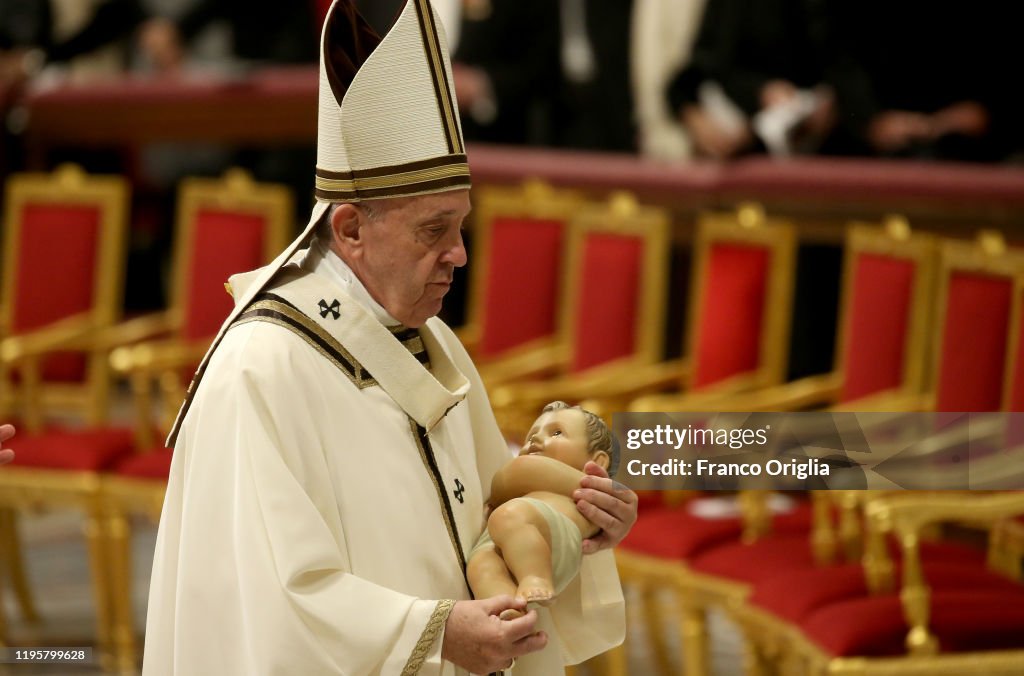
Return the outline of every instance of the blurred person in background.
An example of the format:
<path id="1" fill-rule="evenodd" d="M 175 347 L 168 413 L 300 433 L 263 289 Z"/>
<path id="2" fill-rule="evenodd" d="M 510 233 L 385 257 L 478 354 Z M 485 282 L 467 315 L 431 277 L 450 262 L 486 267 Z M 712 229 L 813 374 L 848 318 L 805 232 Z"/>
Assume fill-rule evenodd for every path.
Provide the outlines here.
<path id="1" fill-rule="evenodd" d="M 846 153 L 884 156 L 964 160 L 998 160 L 1006 157 L 1020 136 L 1016 89 L 1003 73 L 1017 71 L 1011 65 L 1020 63 L 1020 57 L 1013 54 L 1009 32 L 1019 26 L 1010 15 L 1014 3 L 984 2 L 964 8 L 918 0 L 905 0 L 896 3 L 879 0 L 831 0 L 822 3 L 828 13 L 828 76 L 836 91 Z"/>
<path id="2" fill-rule="evenodd" d="M 449 35 L 456 92 L 466 140 L 490 143 L 551 146 L 578 149 L 633 151 L 636 147 L 629 82 L 629 57 L 631 0 L 431 0 Z M 360 0 L 357 4 L 366 13 L 370 25 L 386 31 L 404 0 Z"/>
<path id="3" fill-rule="evenodd" d="M 94 73 L 107 74 L 123 70 L 127 66 L 131 34 L 145 17 L 138 0 L 0 0 L 0 86 L 11 86 L 35 76 L 48 64 L 62 64 L 70 68 L 77 77 Z"/>
<path id="4" fill-rule="evenodd" d="M 145 17 L 138 0 L 0 0 L 0 175 L 22 170 L 25 165 L 22 134 L 28 121 L 25 112 L 18 104 L 27 85 L 53 76 L 56 80 L 66 76 L 77 81 L 122 73 L 129 63 L 131 35 Z M 118 170 L 120 160 L 108 153 L 91 152 L 61 159 L 76 161 L 94 170 Z"/>
<path id="5" fill-rule="evenodd" d="M 140 34 L 140 47 L 158 73 L 180 69 L 185 60 L 188 46 L 207 28 L 218 21 L 228 25 L 231 35 L 231 53 L 234 58 L 249 64 L 267 63 L 284 64 L 315 63 L 317 58 L 317 45 L 314 38 L 319 34 L 319 0 L 296 0 L 292 2 L 254 2 L 242 0 L 196 0 L 175 18 L 171 12 L 147 21 Z"/>
<path id="6" fill-rule="evenodd" d="M 470 141 L 519 145 L 542 145 L 550 143 L 550 127 L 551 103 L 557 94 L 558 76 L 559 11 L 557 2 L 549 0 L 431 0 L 446 30 L 451 54 L 455 87 L 465 138 Z M 372 27 L 381 32 L 387 32 L 406 0 L 357 0 L 356 5 Z"/>
<path id="7" fill-rule="evenodd" d="M 767 151 L 782 155 L 813 150 L 830 129 L 834 113 L 833 98 L 827 87 L 822 86 L 821 49 L 817 35 L 821 21 L 811 0 L 707 0 L 704 15 L 689 65 L 676 76 L 669 87 L 669 104 L 677 111 L 688 131 L 698 155 L 723 160 L 747 152 Z"/>
<path id="8" fill-rule="evenodd" d="M 635 152 L 636 142 L 629 64 L 630 54 L 630 32 L 633 0 L 560 0 L 560 61 L 562 82 L 558 85 L 553 118 L 553 138 L 556 146 L 572 149 Z"/>
<path id="9" fill-rule="evenodd" d="M 659 160 L 676 161 L 690 159 L 693 154 L 692 142 L 681 121 L 670 108 L 666 95 L 668 86 L 675 74 L 685 69 L 690 61 L 706 0 L 635 0 L 632 20 L 631 47 L 632 83 L 639 149 L 642 155 Z"/>
<path id="10" fill-rule="evenodd" d="M 442 0 L 434 3 L 446 24 L 453 47 L 453 72 L 458 103 L 467 140 L 492 143 L 541 145 L 550 142 L 551 103 L 557 92 L 559 80 L 557 72 L 559 33 L 558 3 L 547 0 Z"/>

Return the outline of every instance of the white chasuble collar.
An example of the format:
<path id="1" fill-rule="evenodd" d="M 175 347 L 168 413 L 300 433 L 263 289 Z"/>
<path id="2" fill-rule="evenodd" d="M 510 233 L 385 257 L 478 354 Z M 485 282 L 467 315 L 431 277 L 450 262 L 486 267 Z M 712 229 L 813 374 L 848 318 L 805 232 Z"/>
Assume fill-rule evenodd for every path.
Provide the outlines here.
<path id="1" fill-rule="evenodd" d="M 342 345 L 409 417 L 429 432 L 444 418 L 447 412 L 465 398 L 469 389 L 469 381 L 457 368 L 443 347 L 431 320 L 418 331 L 430 358 L 431 371 L 427 370 L 378 318 L 350 295 L 332 279 L 289 265 L 281 271 L 281 276 L 270 292 L 284 299 L 317 324 Z"/>

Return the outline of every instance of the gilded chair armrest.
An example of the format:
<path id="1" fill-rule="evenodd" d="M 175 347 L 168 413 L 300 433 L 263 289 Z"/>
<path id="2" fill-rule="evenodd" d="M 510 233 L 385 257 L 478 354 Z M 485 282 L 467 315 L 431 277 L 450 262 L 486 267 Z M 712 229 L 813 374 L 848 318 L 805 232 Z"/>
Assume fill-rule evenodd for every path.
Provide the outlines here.
<path id="1" fill-rule="evenodd" d="M 193 367 L 200 362 L 211 343 L 212 337 L 203 340 L 183 341 L 174 339 L 163 341 L 149 341 L 115 349 L 111 354 L 111 364 L 115 371 L 124 374 L 151 374 Z"/>
<path id="2" fill-rule="evenodd" d="M 141 316 L 104 328 L 96 335 L 95 341 L 97 348 L 110 350 L 142 341 L 155 339 L 176 329 L 177 322 L 171 312 L 159 312 Z"/>
<path id="3" fill-rule="evenodd" d="M 551 338 L 536 340 L 514 349 L 499 357 L 489 361 L 477 360 L 478 370 L 482 379 L 489 389 L 503 384 L 551 374 L 561 368 L 567 360 L 567 350 L 563 344 Z"/>
<path id="4" fill-rule="evenodd" d="M 55 351 L 67 349 L 88 349 L 99 327 L 98 323 L 91 313 L 82 313 L 61 320 L 27 333 L 7 337 L 0 341 L 0 361 L 8 365 Z"/>
<path id="5" fill-rule="evenodd" d="M 901 536 L 915 537 L 928 526 L 945 522 L 962 523 L 977 525 L 994 524 L 1024 514 L 1024 492 L 985 492 L 958 491 L 891 492 L 874 499 L 866 505 L 865 516 L 882 530 L 891 529 Z"/>
<path id="6" fill-rule="evenodd" d="M 804 378 L 787 383 L 753 390 L 746 393 L 734 395 L 731 401 L 737 410 L 756 412 L 771 411 L 796 411 L 810 409 L 828 404 L 837 400 L 842 386 L 842 375 L 834 372 Z"/>
<path id="7" fill-rule="evenodd" d="M 662 387 L 679 382 L 682 362 L 638 366 L 631 359 L 623 361 L 602 366 L 583 374 L 564 376 L 549 381 L 511 383 L 495 389 L 491 398 L 494 406 L 509 406 L 532 407 L 558 399 L 574 401 L 604 397 L 617 397 L 626 396 L 639 390 Z"/>
<path id="8" fill-rule="evenodd" d="M 759 382 L 756 374 L 741 374 L 710 386 L 681 393 L 647 395 L 633 400 L 628 407 L 633 412 L 711 412 L 748 411 L 744 407 L 747 403 L 739 395 L 758 386 Z"/>
<path id="9" fill-rule="evenodd" d="M 933 407 L 930 395 L 911 393 L 898 390 L 891 390 L 829 407 L 828 411 L 841 412 L 915 412 L 928 411 Z"/>
<path id="10" fill-rule="evenodd" d="M 637 364 L 628 362 L 597 368 L 592 375 L 578 379 L 574 399 L 588 398 L 593 399 L 609 398 L 614 399 L 633 398 L 643 393 L 662 391 L 676 387 L 688 376 L 690 368 L 688 360 L 678 359 L 652 364 Z"/>

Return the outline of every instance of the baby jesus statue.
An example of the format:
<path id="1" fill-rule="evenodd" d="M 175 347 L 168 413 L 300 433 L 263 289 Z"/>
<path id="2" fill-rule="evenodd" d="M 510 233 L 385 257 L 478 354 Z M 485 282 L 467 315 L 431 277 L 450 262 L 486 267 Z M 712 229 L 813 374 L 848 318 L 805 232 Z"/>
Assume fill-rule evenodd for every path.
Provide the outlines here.
<path id="1" fill-rule="evenodd" d="M 595 414 L 559 401 L 547 405 L 533 425 L 518 456 L 496 473 L 492 481 L 487 526 L 469 556 L 467 573 L 470 586 L 476 598 L 508 595 L 543 605 L 549 604 L 576 576 L 582 559 L 582 540 L 596 534 L 600 530 L 580 514 L 571 495 L 579 488 L 584 466 L 589 460 L 599 464 L 613 475 L 619 460 L 618 447 L 603 421 Z M 510 608 L 501 614 L 501 619 L 513 619 L 523 613 Z"/>

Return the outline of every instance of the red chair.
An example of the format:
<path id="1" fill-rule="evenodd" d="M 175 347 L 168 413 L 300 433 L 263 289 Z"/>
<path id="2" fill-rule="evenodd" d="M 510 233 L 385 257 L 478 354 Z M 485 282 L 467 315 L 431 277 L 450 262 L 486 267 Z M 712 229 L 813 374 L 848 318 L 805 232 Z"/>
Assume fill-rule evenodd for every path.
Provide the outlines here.
<path id="1" fill-rule="evenodd" d="M 582 208 L 571 220 L 568 241 L 568 260 L 562 271 L 562 295 L 564 299 L 556 342 L 522 356 L 546 367 L 556 366 L 560 375 L 548 380 L 511 383 L 492 389 L 491 400 L 506 435 L 521 440 L 544 404 L 556 399 L 578 400 L 584 397 L 589 388 L 617 382 L 636 369 L 656 363 L 662 353 L 668 249 L 668 215 L 663 211 L 639 206 L 631 196 L 617 193 L 605 204 Z"/>
<path id="2" fill-rule="evenodd" d="M 118 319 L 121 305 L 129 192 L 126 182 L 118 177 L 88 176 L 75 166 L 62 166 L 52 174 L 22 174 L 9 177 L 5 189 L 3 276 L 0 297 L 0 420 L 19 420 L 18 456 L 0 475 L 0 541 L 26 617 L 34 616 L 25 579 L 21 576 L 14 510 L 70 506 L 82 510 L 87 518 L 87 535 L 101 628 L 105 628 L 109 607 L 101 595 L 102 545 L 98 529 L 98 472 L 131 450 L 131 430 L 103 429 L 77 439 L 62 426 L 69 423 L 101 425 L 107 414 L 111 380 L 106 351 L 98 338 Z M 101 649 L 108 638 L 100 631 Z"/>
<path id="3" fill-rule="evenodd" d="M 848 229 L 844 247 L 844 268 L 837 335 L 836 363 L 833 371 L 734 397 L 730 403 L 734 410 L 765 411 L 797 410 L 827 406 L 850 409 L 871 408 L 872 397 L 918 396 L 926 389 L 925 377 L 929 364 L 934 289 L 939 246 L 932 235 L 911 232 L 905 219 L 890 216 L 880 227 L 862 223 L 852 223 Z"/>
<path id="4" fill-rule="evenodd" d="M 741 205 L 736 213 L 704 214 L 698 224 L 684 347 L 685 359 L 657 364 L 634 374 L 620 386 L 620 391 L 597 395 L 604 410 L 616 410 L 649 411 L 715 410 L 715 405 L 752 389 L 778 384 L 785 377 L 795 268 L 796 236 L 791 223 L 766 217 L 759 205 Z M 673 387 L 674 393 L 636 395 Z"/>
<path id="5" fill-rule="evenodd" d="M 794 227 L 787 223 L 766 218 L 761 208 L 746 204 L 734 214 L 704 214 L 699 223 L 694 256 L 695 261 L 684 350 L 688 357 L 678 361 L 651 365 L 624 376 L 615 392 L 608 389 L 582 405 L 605 412 L 626 409 L 640 411 L 716 410 L 738 393 L 779 383 L 785 374 L 796 243 Z M 643 596 L 650 634 L 658 637 L 661 624 L 652 592 L 666 586 L 677 591 L 687 571 L 687 561 L 708 548 L 728 542 L 753 539 L 770 530 L 805 533 L 810 526 L 810 507 L 802 502 L 794 512 L 773 518 L 762 496 L 745 492 L 739 499 L 746 515 L 710 520 L 692 512 L 690 503 L 643 510 L 628 539 L 617 549 L 617 560 L 624 583 L 635 585 Z M 687 674 L 704 673 L 705 600 L 676 594 Z M 677 387 L 679 392 L 635 397 L 638 392 Z M 666 647 L 655 644 L 655 652 L 664 671 L 667 666 Z"/>
<path id="6" fill-rule="evenodd" d="M 457 333 L 471 352 L 486 382 L 491 385 L 523 377 L 524 371 L 535 372 L 551 366 L 537 363 L 534 353 L 556 341 L 560 308 L 562 272 L 565 266 L 568 221 L 584 202 L 576 192 L 554 189 L 541 181 L 531 180 L 516 188 L 485 186 L 474 196 L 473 255 L 471 261 L 468 322 Z"/>
<path id="7" fill-rule="evenodd" d="M 873 576 L 866 559 L 864 571 L 847 571 L 841 576 L 833 572 L 827 585 L 816 585 L 813 576 L 800 576 L 799 585 L 781 593 L 785 578 L 762 584 L 750 601 L 771 604 L 774 612 L 752 611 L 744 623 L 750 633 L 781 635 L 787 663 L 801 663 L 810 674 L 847 674 L 854 665 L 861 674 L 923 673 L 948 674 L 1015 674 L 1024 672 L 1024 585 L 965 557 L 929 554 L 922 534 L 937 523 L 967 523 L 989 529 L 996 523 L 1024 514 L 1024 493 L 924 493 L 902 492 L 879 498 L 867 507 L 867 516 L 874 532 L 893 532 L 902 552 L 902 564 L 897 569 L 903 582 L 895 584 L 893 575 Z M 816 600 L 803 591 L 808 586 L 829 592 Z M 797 580 L 790 574 L 789 584 Z"/>
<path id="8" fill-rule="evenodd" d="M 163 447 L 163 434 L 170 428 L 189 379 L 234 304 L 224 285 L 232 274 L 255 269 L 269 262 L 288 244 L 293 210 L 291 193 L 283 186 L 254 183 L 246 173 L 234 169 L 222 179 L 187 179 L 179 190 L 171 304 L 163 320 L 170 331 L 169 336 L 115 349 L 109 360 L 131 381 L 137 414 L 137 447 L 102 475 L 101 498 L 106 516 L 108 592 L 113 609 L 111 632 L 118 669 L 129 671 L 136 669 L 135 635 L 131 599 L 130 516 L 137 513 L 158 521 L 172 458 L 172 450 Z M 153 384 L 158 386 L 161 401 L 155 402 Z M 162 411 L 155 422 L 151 412 Z"/>
<path id="9" fill-rule="evenodd" d="M 940 327 L 935 339 L 935 386 L 928 394 L 887 394 L 867 400 L 885 409 L 895 405 L 947 411 L 989 411 L 1011 408 L 1018 380 L 1014 365 L 1019 336 L 1011 338 L 1010 326 L 1019 326 L 1021 277 L 1024 272 L 1024 257 L 1003 247 L 998 239 L 984 238 L 977 243 L 947 242 L 943 250 L 937 307 Z M 752 592 L 741 614 L 748 629 L 748 637 L 762 665 L 789 643 L 786 636 L 801 635 L 796 642 L 820 658 L 809 645 L 813 643 L 835 657 L 855 654 L 877 655 L 902 645 L 902 636 L 893 637 L 894 626 L 901 626 L 898 598 L 885 594 L 897 557 L 888 555 L 877 532 L 868 542 L 874 547 L 865 558 L 863 571 L 860 566 L 833 566 L 815 570 L 791 557 L 767 573 L 751 576 L 736 568 L 735 563 L 757 553 L 721 550 L 694 565 L 709 574 L 725 579 L 742 580 Z M 980 603 L 974 594 L 1024 591 L 1007 585 L 1007 579 L 985 569 L 982 557 L 954 543 L 923 543 L 918 538 L 916 554 L 933 589 L 951 598 L 966 594 L 964 603 Z M 971 459 L 971 484 L 996 486 L 1012 472 L 1013 458 L 1024 458 L 1020 451 L 1008 451 Z M 963 488 L 964 472 L 951 472 L 954 483 L 943 482 L 941 466 L 933 471 L 936 487 Z M 944 622 L 943 634 L 949 642 L 966 635 Z M 844 628 L 823 626 L 842 615 Z M 993 545 L 990 556 L 996 562 L 1001 550 Z M 1007 443 L 1015 433 L 1012 425 L 1005 430 Z M 919 474 L 925 458 L 917 458 L 915 472 Z M 1024 478 L 1024 465 L 1015 475 Z M 934 455 L 945 451 L 937 446 Z M 965 351 L 973 358 L 963 359 Z"/>

